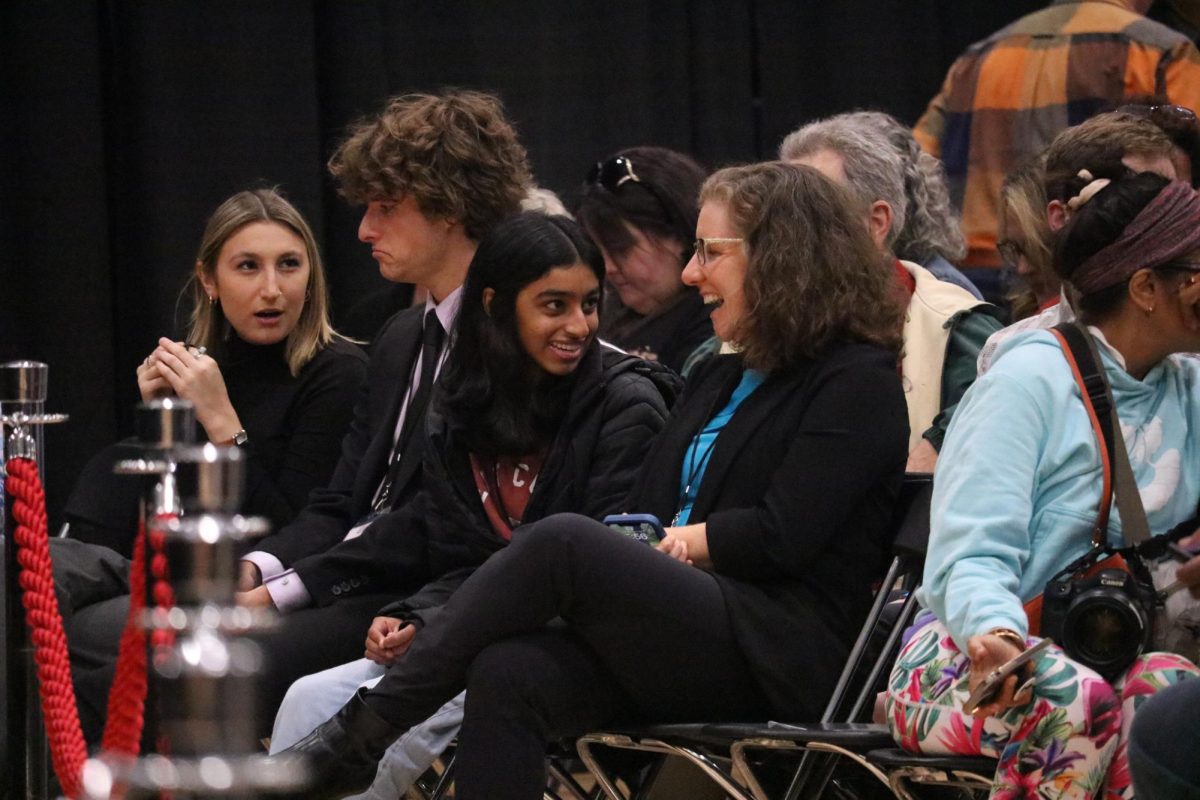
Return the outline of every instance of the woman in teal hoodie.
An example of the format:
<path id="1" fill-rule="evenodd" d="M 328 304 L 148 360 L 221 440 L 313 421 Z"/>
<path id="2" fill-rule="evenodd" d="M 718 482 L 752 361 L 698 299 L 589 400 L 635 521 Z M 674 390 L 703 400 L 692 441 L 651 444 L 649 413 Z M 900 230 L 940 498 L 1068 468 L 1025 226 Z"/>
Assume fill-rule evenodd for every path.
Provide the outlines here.
<path id="1" fill-rule="evenodd" d="M 985 676 L 1033 644 L 1023 604 L 1040 594 L 1050 578 L 1089 550 L 1103 483 L 1100 452 L 1085 406 L 1061 347 L 1049 331 L 1029 331 L 1005 342 L 991 370 L 971 387 L 952 423 L 936 470 L 931 537 L 920 598 L 923 608 L 893 671 L 885 705 L 894 736 L 903 747 L 919 752 L 985 755 L 1000 758 L 991 797 L 1055 796 L 1067 798 L 1131 797 L 1124 742 L 1137 705 L 1156 690 L 1200 673 L 1187 659 L 1168 653 L 1146 653 L 1110 682 L 1053 646 L 1032 662 L 1033 688 L 1018 688 L 1018 675 L 1010 676 L 997 697 L 968 715 L 963 702 Z M 1100 353 L 1151 532 L 1165 532 L 1195 514 L 1200 493 L 1200 361 L 1175 354 L 1200 350 L 1200 196 L 1187 185 L 1144 172 L 1114 182 L 1092 181 L 1072 203 L 1079 210 L 1056 244 L 1055 268 L 1081 292 L 1080 315 Z M 1109 543 L 1124 543 L 1116 509 L 1108 526 Z"/>

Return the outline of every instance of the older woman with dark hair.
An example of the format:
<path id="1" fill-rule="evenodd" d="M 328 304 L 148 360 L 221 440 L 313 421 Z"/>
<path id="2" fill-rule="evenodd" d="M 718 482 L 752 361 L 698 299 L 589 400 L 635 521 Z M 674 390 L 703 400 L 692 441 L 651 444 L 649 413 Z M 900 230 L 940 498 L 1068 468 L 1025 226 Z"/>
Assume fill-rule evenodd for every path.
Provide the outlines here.
<path id="1" fill-rule="evenodd" d="M 1041 594 L 1051 578 L 1090 552 L 1102 500 L 1103 464 L 1093 423 L 1063 349 L 1050 331 L 1030 330 L 1007 339 L 992 366 L 968 392 L 951 425 L 938 467 L 932 504 L 932 528 L 920 599 L 925 608 L 894 668 L 886 703 L 894 737 L 907 749 L 933 753 L 983 754 L 999 758 L 992 797 L 1132 798 L 1124 745 L 1137 707 L 1158 689 L 1197 675 L 1197 668 L 1180 655 L 1142 652 L 1128 664 L 1090 668 L 1054 645 L 1020 676 L 1012 674 L 981 707 L 968 714 L 963 703 L 991 671 L 1019 655 L 1034 641 L 1024 605 Z M 1150 531 L 1163 533 L 1194 516 L 1200 494 L 1200 361 L 1175 355 L 1200 349 L 1200 195 L 1183 183 L 1146 173 L 1090 182 L 1070 202 L 1078 211 L 1056 241 L 1054 262 L 1059 275 L 1078 289 L 1080 318 L 1098 351 L 1097 363 L 1110 384 L 1113 409 Z M 1105 533 L 1109 542 L 1121 547 L 1134 523 L 1112 513 Z"/>
<path id="2" fill-rule="evenodd" d="M 669 524 L 657 550 L 582 516 L 562 513 L 526 527 L 468 579 L 375 688 L 358 694 L 339 713 L 287 752 L 307 754 L 318 778 L 311 797 L 339 797 L 369 783 L 386 745 L 465 687 L 469 688 L 456 764 L 457 796 L 466 799 L 541 798 L 545 744 L 621 717 L 657 721 L 816 716 L 824 704 L 869 603 L 871 585 L 886 558 L 889 518 L 900 487 L 906 455 L 907 417 L 896 365 L 901 307 L 862 223 L 842 190 L 814 170 L 772 163 L 719 171 L 703 185 L 694 253 L 682 275 L 711 308 L 714 328 L 740 351 L 706 361 L 693 375 L 666 428 L 655 441 L 626 510 L 653 514 Z"/>
<path id="3" fill-rule="evenodd" d="M 645 358 L 658 361 L 678 372 L 694 349 L 711 336 L 712 329 L 698 294 L 682 282 L 681 272 L 688 259 L 698 211 L 698 194 L 707 172 L 689 156 L 663 147 L 629 147 L 594 165 L 588 175 L 576 216 L 601 249 L 605 259 L 607 283 L 619 302 L 610 304 L 599 332 L 604 339 Z"/>

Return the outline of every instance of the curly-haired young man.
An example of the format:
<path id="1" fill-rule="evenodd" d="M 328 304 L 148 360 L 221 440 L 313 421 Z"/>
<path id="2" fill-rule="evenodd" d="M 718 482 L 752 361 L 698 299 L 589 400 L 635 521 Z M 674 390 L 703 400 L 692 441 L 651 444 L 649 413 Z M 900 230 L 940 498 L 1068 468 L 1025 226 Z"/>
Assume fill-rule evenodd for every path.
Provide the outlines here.
<path id="1" fill-rule="evenodd" d="M 424 445 L 423 416 L 458 308 L 460 288 L 480 238 L 498 222 L 518 209 L 532 182 L 525 153 L 497 98 L 479 91 L 449 90 L 436 94 L 408 94 L 390 99 L 380 113 L 356 122 L 328 163 L 343 198 L 365 206 L 358 237 L 369 245 L 385 279 L 412 283 L 428 293 L 426 304 L 395 314 L 374 340 L 369 373 L 330 486 L 316 492 L 294 521 L 263 541 L 243 560 L 239 602 L 248 606 L 273 606 L 284 613 L 282 625 L 264 641 L 269 659 L 268 677 L 258 692 L 260 731 L 267 733 L 277 706 L 293 679 L 361 656 L 364 633 L 376 612 L 408 582 L 420 587 L 424 579 L 403 574 L 414 562 L 403 541 L 380 542 L 377 558 L 397 561 L 395 586 L 385 589 L 357 579 L 349 581 L 321 555 L 340 542 L 363 535 L 373 521 L 411 497 Z"/>

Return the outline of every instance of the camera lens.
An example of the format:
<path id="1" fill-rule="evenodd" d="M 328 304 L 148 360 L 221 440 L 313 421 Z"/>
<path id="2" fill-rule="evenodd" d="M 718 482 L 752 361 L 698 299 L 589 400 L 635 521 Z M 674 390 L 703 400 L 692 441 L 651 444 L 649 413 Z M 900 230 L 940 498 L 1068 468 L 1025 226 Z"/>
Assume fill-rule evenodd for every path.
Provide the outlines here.
<path id="1" fill-rule="evenodd" d="M 1148 624 L 1141 610 L 1123 594 L 1097 588 L 1080 594 L 1069 607 L 1064 624 L 1064 648 L 1070 656 L 1107 677 L 1129 663 L 1142 649 Z"/>

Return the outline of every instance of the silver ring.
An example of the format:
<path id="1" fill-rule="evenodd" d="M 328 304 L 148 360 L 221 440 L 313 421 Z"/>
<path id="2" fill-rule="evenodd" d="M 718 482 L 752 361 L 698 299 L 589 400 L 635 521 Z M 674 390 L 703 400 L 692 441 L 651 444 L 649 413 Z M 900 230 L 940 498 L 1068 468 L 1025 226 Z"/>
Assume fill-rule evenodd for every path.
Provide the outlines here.
<path id="1" fill-rule="evenodd" d="M 197 360 L 201 359 L 207 352 L 207 348 L 204 346 L 199 346 L 194 348 L 192 352 L 194 356 Z"/>

